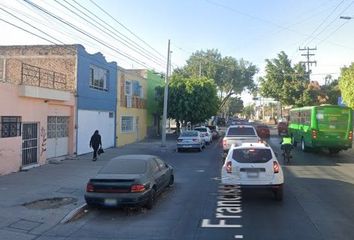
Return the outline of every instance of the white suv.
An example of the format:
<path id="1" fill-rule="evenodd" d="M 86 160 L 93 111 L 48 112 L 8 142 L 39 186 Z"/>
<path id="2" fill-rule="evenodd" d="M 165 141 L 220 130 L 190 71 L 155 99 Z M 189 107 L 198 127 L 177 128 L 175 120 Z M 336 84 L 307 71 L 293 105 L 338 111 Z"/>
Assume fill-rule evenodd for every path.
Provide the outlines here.
<path id="1" fill-rule="evenodd" d="M 211 130 L 207 127 L 201 126 L 203 127 L 198 127 L 194 128 L 195 131 L 199 131 L 206 144 L 210 144 L 212 141 L 212 135 Z"/>
<path id="2" fill-rule="evenodd" d="M 238 185 L 242 187 L 264 188 L 268 188 L 273 191 L 275 199 L 281 201 L 283 197 L 283 188 L 284 178 L 282 169 L 271 147 L 264 143 L 244 143 L 239 146 L 232 145 L 228 153 L 221 171 L 221 180 L 224 185 Z"/>

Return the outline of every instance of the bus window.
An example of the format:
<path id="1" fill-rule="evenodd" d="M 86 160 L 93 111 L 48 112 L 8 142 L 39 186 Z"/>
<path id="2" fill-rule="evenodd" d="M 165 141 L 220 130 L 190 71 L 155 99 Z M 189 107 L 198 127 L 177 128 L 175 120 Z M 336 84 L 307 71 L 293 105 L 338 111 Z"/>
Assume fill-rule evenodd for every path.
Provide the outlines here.
<path id="1" fill-rule="evenodd" d="M 349 116 L 349 110 L 345 109 L 345 110 L 338 108 L 326 108 L 322 109 L 318 109 L 316 116 L 319 130 L 343 130 L 343 131 L 347 130 L 348 126 Z"/>

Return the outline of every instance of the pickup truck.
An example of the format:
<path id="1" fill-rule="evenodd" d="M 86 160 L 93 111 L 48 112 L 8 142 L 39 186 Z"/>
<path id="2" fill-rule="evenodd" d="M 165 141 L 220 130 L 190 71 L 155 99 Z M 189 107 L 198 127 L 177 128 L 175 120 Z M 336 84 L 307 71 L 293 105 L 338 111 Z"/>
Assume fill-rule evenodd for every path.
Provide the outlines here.
<path id="1" fill-rule="evenodd" d="M 257 133 L 255 128 L 253 126 L 247 125 L 232 125 L 228 127 L 228 128 L 223 139 L 223 157 L 225 158 L 227 155 L 230 148 L 232 144 L 235 144 L 235 146 L 239 146 L 243 143 L 255 143 L 260 141 L 261 140 Z"/>

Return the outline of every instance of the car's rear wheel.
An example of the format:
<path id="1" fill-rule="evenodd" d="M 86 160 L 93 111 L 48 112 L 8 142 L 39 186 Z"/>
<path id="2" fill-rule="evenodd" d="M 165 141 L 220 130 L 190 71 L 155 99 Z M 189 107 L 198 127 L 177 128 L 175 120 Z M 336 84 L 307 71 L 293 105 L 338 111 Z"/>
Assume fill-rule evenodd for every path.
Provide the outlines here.
<path id="1" fill-rule="evenodd" d="M 155 201 L 156 194 L 156 190 L 154 188 L 152 189 L 151 189 L 149 198 L 145 206 L 146 206 L 147 209 L 152 209 L 154 205 Z"/>
<path id="2" fill-rule="evenodd" d="M 275 200 L 280 201 L 284 200 L 283 199 L 283 189 L 284 188 L 280 187 L 279 188 L 273 191 Z"/>

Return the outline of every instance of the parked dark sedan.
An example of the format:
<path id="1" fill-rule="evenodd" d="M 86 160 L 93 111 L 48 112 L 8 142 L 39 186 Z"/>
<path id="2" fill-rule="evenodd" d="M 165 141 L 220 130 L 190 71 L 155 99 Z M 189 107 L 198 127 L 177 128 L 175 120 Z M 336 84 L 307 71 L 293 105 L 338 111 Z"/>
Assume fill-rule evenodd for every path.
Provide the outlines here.
<path id="1" fill-rule="evenodd" d="M 257 133 L 260 138 L 269 138 L 270 136 L 270 131 L 268 126 L 266 125 L 257 125 L 256 128 Z"/>
<path id="2" fill-rule="evenodd" d="M 151 155 L 124 155 L 112 159 L 102 168 L 94 178 L 91 178 L 87 184 L 85 196 L 86 203 L 89 205 L 94 205 L 110 207 L 127 206 L 144 206 L 150 210 L 153 206 L 157 195 L 163 191 L 167 187 L 173 185 L 174 179 L 173 168 L 158 157 Z"/>

